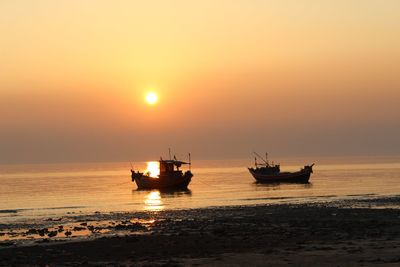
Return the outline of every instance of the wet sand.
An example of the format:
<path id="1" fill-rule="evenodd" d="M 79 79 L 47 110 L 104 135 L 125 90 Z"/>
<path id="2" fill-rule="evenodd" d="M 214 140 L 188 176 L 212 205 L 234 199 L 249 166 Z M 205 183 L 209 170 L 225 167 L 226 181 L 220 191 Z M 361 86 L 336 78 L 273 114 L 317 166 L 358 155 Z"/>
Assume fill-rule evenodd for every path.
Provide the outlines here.
<path id="1" fill-rule="evenodd" d="M 400 210 L 390 206 L 400 207 L 400 196 L 391 198 L 354 200 L 307 204 L 284 204 L 230 207 L 152 212 L 137 214 L 123 214 L 120 223 L 113 222 L 116 229 L 111 229 L 112 235 L 99 235 L 94 238 L 78 239 L 54 239 L 47 237 L 39 239 L 33 244 L 25 245 L 9 242 L 0 242 L 0 266 L 97 266 L 101 265 L 116 266 L 279 266 L 287 265 L 304 266 L 316 265 L 321 266 L 400 266 Z M 127 221 L 126 218 L 134 216 L 142 218 L 137 221 Z M 92 224 L 88 221 L 83 223 L 82 228 Z"/>

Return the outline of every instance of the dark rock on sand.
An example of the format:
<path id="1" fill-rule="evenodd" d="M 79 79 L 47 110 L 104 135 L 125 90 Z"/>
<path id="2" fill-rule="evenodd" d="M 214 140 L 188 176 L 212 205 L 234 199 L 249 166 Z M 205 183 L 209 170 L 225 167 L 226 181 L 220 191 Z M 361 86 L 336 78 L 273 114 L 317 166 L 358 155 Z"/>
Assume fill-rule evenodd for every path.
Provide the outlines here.
<path id="1" fill-rule="evenodd" d="M 65 237 L 66 235 L 67 237 L 72 235 L 72 232 L 68 230 L 64 233 Z"/>
<path id="2" fill-rule="evenodd" d="M 73 229 L 73 231 L 81 231 L 87 229 L 84 227 L 75 226 Z"/>
<path id="3" fill-rule="evenodd" d="M 45 235 L 49 232 L 47 228 L 45 228 L 37 230 L 37 232 L 40 236 L 44 236 Z"/>
<path id="4" fill-rule="evenodd" d="M 110 226 L 108 227 L 109 229 L 122 230 L 138 231 L 143 230 L 147 230 L 147 228 L 141 224 L 139 223 L 130 223 L 130 221 L 128 225 L 125 221 L 125 223 L 119 224 L 118 224 L 115 226 Z"/>
<path id="5" fill-rule="evenodd" d="M 38 234 L 38 230 L 36 229 L 30 229 L 25 233 L 28 235 Z"/>
<path id="6" fill-rule="evenodd" d="M 57 236 L 58 232 L 59 231 L 51 231 L 47 234 L 49 238 L 50 237 L 54 237 Z"/>

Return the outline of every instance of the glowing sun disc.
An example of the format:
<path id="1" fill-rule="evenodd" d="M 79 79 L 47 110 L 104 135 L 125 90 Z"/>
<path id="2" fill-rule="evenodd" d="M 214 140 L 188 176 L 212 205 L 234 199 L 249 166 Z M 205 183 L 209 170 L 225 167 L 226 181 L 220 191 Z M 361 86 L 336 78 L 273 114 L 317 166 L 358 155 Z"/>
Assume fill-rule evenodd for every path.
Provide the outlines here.
<path id="1" fill-rule="evenodd" d="M 158 97 L 156 93 L 152 92 L 151 92 L 147 94 L 146 97 L 146 102 L 151 105 L 155 104 L 158 100 Z"/>

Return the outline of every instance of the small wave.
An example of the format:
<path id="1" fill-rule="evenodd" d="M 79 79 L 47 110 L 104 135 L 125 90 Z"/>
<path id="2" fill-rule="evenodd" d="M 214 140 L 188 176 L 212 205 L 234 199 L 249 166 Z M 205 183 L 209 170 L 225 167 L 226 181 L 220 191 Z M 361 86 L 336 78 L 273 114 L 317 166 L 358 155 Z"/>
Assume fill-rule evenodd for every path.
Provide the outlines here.
<path id="1" fill-rule="evenodd" d="M 335 198 L 340 196 L 338 195 L 316 195 L 318 196 L 304 197 L 306 198 L 313 199 L 328 198 Z"/>
<path id="2" fill-rule="evenodd" d="M 7 213 L 12 213 L 14 214 L 24 210 L 25 209 L 7 209 L 3 210 L 0 210 L 0 214 Z"/>
<path id="3" fill-rule="evenodd" d="M 8 209 L 0 210 L 0 214 L 14 214 L 25 211 L 43 210 L 53 210 L 70 209 L 75 209 L 86 208 L 86 206 L 66 206 L 64 207 L 53 207 L 39 208 L 21 209 Z"/>
<path id="4" fill-rule="evenodd" d="M 63 207 L 56 207 L 42 208 L 32 209 L 35 210 L 53 210 L 68 209 L 75 209 L 86 208 L 86 206 L 67 206 Z"/>
<path id="5" fill-rule="evenodd" d="M 277 200 L 292 199 L 299 198 L 297 197 L 270 197 L 266 198 L 250 198 L 238 199 L 240 200 L 247 201 L 262 200 Z"/>
<path id="6" fill-rule="evenodd" d="M 351 194 L 346 196 L 354 197 L 358 197 L 371 196 L 376 196 L 376 194 L 371 194 L 373 193 L 369 194 Z"/>

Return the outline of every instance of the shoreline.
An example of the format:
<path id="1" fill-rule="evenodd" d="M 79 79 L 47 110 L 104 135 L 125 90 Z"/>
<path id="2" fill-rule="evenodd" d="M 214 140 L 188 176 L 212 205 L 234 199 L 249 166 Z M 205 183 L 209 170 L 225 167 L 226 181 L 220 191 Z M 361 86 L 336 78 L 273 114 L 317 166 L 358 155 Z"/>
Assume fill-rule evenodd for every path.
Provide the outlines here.
<path id="1" fill-rule="evenodd" d="M 47 265 L 51 266 L 92 265 L 106 264 L 127 266 L 132 265 L 144 266 L 149 265 L 169 266 L 192 265 L 208 266 L 245 265 L 249 266 L 266 265 L 280 266 L 292 263 L 300 266 L 313 265 L 360 265 L 369 266 L 378 264 L 397 265 L 400 261 L 400 196 L 360 199 L 300 204 L 276 204 L 203 208 L 204 209 L 174 210 L 118 214 L 111 231 L 107 233 L 95 235 L 90 238 L 61 240 L 56 241 L 51 238 L 42 238 L 29 245 L 22 246 L 0 242 L 0 266 L 8 266 Z M 82 217 L 81 228 L 88 228 L 94 221 L 86 220 Z M 105 214 L 103 219 L 110 219 Z"/>
<path id="2" fill-rule="evenodd" d="M 1 247 L 1 242 L 9 241 L 46 238 L 46 235 L 42 236 L 32 236 L 35 228 L 55 228 L 62 226 L 69 225 L 71 229 L 75 227 L 82 228 L 82 224 L 86 227 L 89 222 L 93 222 L 95 227 L 99 226 L 98 229 L 107 229 L 114 230 L 113 226 L 118 225 L 118 223 L 133 219 L 136 223 L 146 224 L 157 214 L 178 214 L 181 212 L 199 212 L 203 211 L 207 213 L 208 210 L 223 210 L 235 208 L 239 208 L 263 206 L 317 206 L 358 208 L 366 208 L 381 209 L 389 208 L 400 209 L 400 195 L 388 195 L 362 194 L 360 195 L 336 196 L 338 195 L 326 196 L 300 197 L 272 197 L 267 199 L 276 200 L 273 202 L 250 204 L 237 204 L 221 206 L 216 206 L 151 210 L 125 211 L 117 211 L 103 212 L 97 211 L 86 213 L 76 212 L 71 212 L 50 216 L 42 216 L 35 218 L 26 218 L 15 221 L 11 221 L 0 223 L 0 249 Z M 11 238 L 6 241 L 4 235 L 7 231 L 11 231 L 15 236 L 18 232 L 23 234 L 18 238 Z M 80 233 L 78 236 L 86 236 Z M 102 227 L 98 225 L 103 223 Z M 53 241 L 58 238 L 52 238 Z M 80 228 L 78 231 L 84 230 Z"/>

